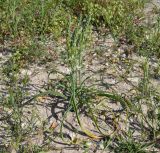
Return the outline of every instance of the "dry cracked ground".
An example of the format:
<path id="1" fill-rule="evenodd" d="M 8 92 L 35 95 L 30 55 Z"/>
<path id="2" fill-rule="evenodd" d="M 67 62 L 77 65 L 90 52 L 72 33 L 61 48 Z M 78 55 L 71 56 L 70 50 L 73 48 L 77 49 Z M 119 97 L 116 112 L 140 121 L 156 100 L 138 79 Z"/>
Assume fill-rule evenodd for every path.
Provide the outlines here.
<path id="1" fill-rule="evenodd" d="M 21 69 L 19 73 L 20 77 L 28 76 L 29 84 L 25 87 L 26 97 L 24 101 L 24 109 L 23 107 L 24 116 L 22 119 L 22 125 L 28 134 L 22 145 L 26 145 L 31 146 L 35 144 L 41 146 L 49 150 L 48 153 L 61 152 L 65 153 L 95 152 L 99 153 L 102 152 L 112 152 L 108 150 L 103 151 L 104 146 L 103 145 L 104 139 L 97 129 L 93 121 L 87 114 L 87 107 L 82 109 L 80 115 L 80 119 L 85 129 L 92 131 L 96 137 L 95 138 L 87 136 L 80 127 L 77 122 L 75 112 L 69 111 L 63 123 L 62 132 L 61 131 L 61 122 L 68 107 L 68 101 L 58 96 L 57 97 L 51 96 L 37 96 L 35 99 L 29 98 L 48 89 L 53 88 L 57 84 L 61 84 L 64 77 L 63 73 L 67 75 L 70 71 L 65 62 L 65 39 L 63 38 L 58 42 L 52 41 L 52 38 L 49 38 L 43 43 L 37 41 L 37 43 L 42 44 L 51 61 L 48 61 L 44 64 L 39 63 L 31 64 L 26 68 Z M 83 64 L 84 66 L 82 70 L 84 79 L 90 76 L 88 80 L 85 82 L 86 86 L 94 85 L 94 87 L 104 91 L 118 93 L 126 98 L 134 97 L 136 93 L 136 88 L 144 76 L 142 66 L 145 61 L 145 58 L 139 56 L 132 52 L 126 53 L 127 47 L 132 49 L 132 46 L 128 46 L 124 44 L 117 45 L 110 35 L 106 35 L 100 34 L 93 30 L 92 40 L 85 52 Z M 130 128 L 137 128 L 137 129 L 133 136 L 139 136 L 139 129 L 133 121 L 127 121 L 127 113 L 123 113 L 120 103 L 99 97 L 95 97 L 95 101 L 93 104 L 93 109 L 95 109 L 98 120 L 97 122 L 101 130 L 106 136 L 113 136 L 115 128 L 120 133 L 124 133 Z M 10 134 L 7 128 L 7 124 L 12 121 L 0 120 L 1 127 L 0 128 L 0 146 L 3 147 L 3 146 L 7 147 L 8 151 L 13 153 L 16 152 L 9 144 L 11 140 Z M 4 46 L 1 47 L 0 54 L 0 65 L 1 72 L 8 59 L 12 56 L 12 52 L 10 49 L 10 42 L 6 42 Z M 150 82 L 155 89 L 160 89 L 160 76 L 155 76 L 154 68 L 156 69 L 158 61 L 154 58 L 149 61 L 150 72 L 152 76 Z M 1 75 L 0 82 L 0 88 L 2 95 L 5 95 L 8 88 L 6 84 L 7 80 Z M 13 110 L 0 107 L 0 115 L 2 119 L 9 114 L 11 114 Z M 155 5 L 149 4 L 146 7 L 146 13 L 151 20 L 152 18 L 150 12 Z M 160 3 L 155 1 L 156 5 L 160 5 Z M 64 92 L 59 89 L 56 89 L 60 92 Z M 117 112 L 115 117 L 113 112 Z M 155 149 L 155 151 L 160 152 L 160 150 Z"/>

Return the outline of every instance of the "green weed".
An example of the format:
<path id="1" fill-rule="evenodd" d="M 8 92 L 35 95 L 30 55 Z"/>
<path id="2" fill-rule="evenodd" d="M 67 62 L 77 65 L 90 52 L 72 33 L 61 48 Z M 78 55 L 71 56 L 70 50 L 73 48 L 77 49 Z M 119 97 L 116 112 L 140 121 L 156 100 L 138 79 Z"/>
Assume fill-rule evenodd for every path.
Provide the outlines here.
<path id="1" fill-rule="evenodd" d="M 61 1 L 55 1 L 51 0 L 51 1 L 48 0 L 44 2 L 42 1 L 37 0 L 33 1 L 27 0 L 19 1 L 21 0 L 14 0 L 11 2 L 8 0 L 6 1 L 1 1 L 1 8 L 0 8 L 2 13 L 1 16 L 2 23 L 1 24 L 1 30 L 3 35 L 7 34 L 7 33 L 12 35 L 15 37 L 21 34 L 22 33 L 30 34 L 30 35 L 34 36 L 38 34 L 43 34 L 48 32 L 55 32 L 59 30 L 61 31 L 62 28 L 65 24 L 66 17 L 66 13 L 64 9 L 61 6 Z M 54 26 L 54 31 L 52 29 Z M 61 13 L 61 16 L 58 15 Z"/>
<path id="2" fill-rule="evenodd" d="M 147 153 L 144 148 L 145 147 L 138 142 L 134 142 L 133 140 L 128 140 L 126 141 L 121 141 L 118 146 L 114 151 L 116 153 Z"/>
<path id="3" fill-rule="evenodd" d="M 90 92 L 87 93 L 88 90 L 85 87 L 85 82 L 86 78 L 85 77 L 82 81 L 83 58 L 85 54 L 85 51 L 86 43 L 89 37 L 88 37 L 90 30 L 90 19 L 84 19 L 80 18 L 74 30 L 71 29 L 72 20 L 70 20 L 67 35 L 67 63 L 70 70 L 70 74 L 67 76 L 66 77 L 68 84 L 67 89 L 66 89 L 68 92 L 70 94 L 68 111 L 71 110 L 72 110 L 76 113 L 76 117 L 79 125 L 80 125 L 82 129 L 83 127 L 80 120 L 79 114 L 79 110 L 85 105 L 90 108 L 90 105 L 87 98 L 87 94 Z"/>
<path id="4" fill-rule="evenodd" d="M 160 20 L 159 15 L 157 19 L 157 20 L 154 25 L 150 29 L 146 30 L 146 34 L 143 41 L 142 45 L 140 47 L 140 52 L 139 50 L 140 54 L 141 54 L 148 57 L 153 56 L 158 57 L 159 59 L 160 54 L 159 49 L 160 45 L 159 41 L 160 43 Z"/>

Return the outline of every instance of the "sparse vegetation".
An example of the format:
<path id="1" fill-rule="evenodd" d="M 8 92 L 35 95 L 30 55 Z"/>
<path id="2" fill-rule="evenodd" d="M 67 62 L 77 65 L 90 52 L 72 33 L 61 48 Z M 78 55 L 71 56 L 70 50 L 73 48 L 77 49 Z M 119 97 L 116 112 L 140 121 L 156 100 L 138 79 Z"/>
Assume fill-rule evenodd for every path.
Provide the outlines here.
<path id="1" fill-rule="evenodd" d="M 60 152 L 62 151 L 67 152 L 71 150 L 75 152 L 97 152 L 95 151 L 122 153 L 143 153 L 160 152 L 160 88 L 159 84 L 160 72 L 159 68 L 160 46 L 160 3 L 153 4 L 151 1 L 143 0 L 46 0 L 0 0 L 0 92 L 0 153 L 19 152 L 19 153 Z"/>

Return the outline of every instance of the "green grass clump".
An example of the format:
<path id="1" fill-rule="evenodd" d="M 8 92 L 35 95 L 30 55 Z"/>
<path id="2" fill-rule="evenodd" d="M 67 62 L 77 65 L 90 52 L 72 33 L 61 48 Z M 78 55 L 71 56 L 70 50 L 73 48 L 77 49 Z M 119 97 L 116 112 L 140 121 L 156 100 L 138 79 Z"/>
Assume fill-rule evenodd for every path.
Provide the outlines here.
<path id="1" fill-rule="evenodd" d="M 131 141 L 129 140 L 130 141 L 126 140 L 128 141 L 123 141 L 119 143 L 118 147 L 113 151 L 116 153 L 147 153 L 145 150 L 143 145 L 142 145 L 138 142 Z"/>
<path id="2" fill-rule="evenodd" d="M 89 100 L 87 95 L 89 95 L 89 91 L 90 90 L 85 87 L 85 82 L 87 79 L 82 76 L 82 71 L 84 66 L 83 62 L 85 54 L 85 50 L 87 42 L 89 41 L 90 37 L 89 38 L 91 31 L 90 18 L 82 19 L 81 16 L 78 20 L 77 24 L 73 30 L 71 26 L 74 20 L 70 19 L 67 34 L 67 49 L 66 47 L 67 55 L 67 64 L 70 71 L 68 75 L 66 76 L 65 76 L 67 83 L 67 84 L 63 86 L 65 87 L 65 91 L 69 94 L 69 102 L 68 109 L 66 112 L 70 111 L 74 111 L 76 114 L 77 121 L 83 131 L 83 125 L 80 119 L 80 113 L 79 115 L 80 110 L 84 107 L 88 107 L 88 109 L 92 112 L 91 108 L 91 104 Z"/>
<path id="3" fill-rule="evenodd" d="M 51 35 L 56 40 L 63 35 L 65 29 L 66 29 L 69 13 L 63 6 L 60 0 L 54 1 L 56 0 L 51 0 L 43 1 L 37 0 L 33 1 L 29 0 L 15 0 L 11 1 L 8 0 L 4 1 L 0 1 L 0 13 L 0 41 L 3 46 L 6 41 L 10 43 L 10 47 L 14 54 L 14 58 L 17 62 L 17 65 L 21 65 L 20 67 L 26 66 L 27 64 L 41 59 L 45 59 L 45 52 L 43 52 L 43 48 L 39 44 L 40 40 L 42 42 L 47 37 Z"/>
<path id="4" fill-rule="evenodd" d="M 23 89 L 26 87 L 27 87 L 28 81 L 29 81 L 27 76 L 26 76 L 22 79 L 21 77 L 21 81 L 17 74 L 12 74 L 12 76 L 10 76 L 10 80 L 8 80 L 9 83 L 8 88 L 7 95 L 1 96 L 1 99 L 0 104 L 6 112 L 6 114 L 5 116 L 1 118 L 1 122 L 3 123 L 5 132 L 7 133 L 8 137 L 6 137 L 4 141 L 8 141 L 7 139 L 11 140 L 9 145 L 10 145 L 16 150 L 18 150 L 24 140 L 26 136 L 33 127 L 29 124 L 24 127 L 23 128 L 24 114 L 24 107 L 22 107 L 23 102 L 24 102 L 28 95 L 28 92 Z"/>
<path id="5" fill-rule="evenodd" d="M 57 34 L 62 32 L 62 30 L 66 24 L 67 18 L 67 13 L 65 9 L 61 6 L 61 1 L 48 0 L 44 2 L 45 1 L 34 0 L 36 1 L 24 0 L 15 0 L 11 1 L 7 0 L 5 1 L 1 1 L 0 4 L 1 2 L 0 8 L 2 13 L 1 14 L 1 33 L 4 35 L 9 34 L 12 36 L 17 36 L 24 32 L 33 36 L 42 34 L 52 32 L 55 34 L 54 36 L 56 37 L 56 32 Z"/>
<path id="6" fill-rule="evenodd" d="M 109 32 L 112 36 L 117 42 L 124 43 L 128 45 L 132 45 L 134 50 L 133 51 L 139 53 L 139 49 L 142 45 L 145 39 L 146 35 L 146 31 L 149 31 L 150 27 L 147 27 L 144 23 L 145 17 L 144 12 L 144 8 L 147 1 L 145 0 L 140 0 L 142 1 L 136 0 L 108 0 L 106 1 L 102 0 L 96 1 L 92 0 L 82 1 L 84 0 L 80 1 L 66 1 L 64 2 L 65 4 L 73 14 L 77 15 L 81 14 L 84 16 L 91 16 L 91 21 L 94 26 L 98 28 L 104 25 Z M 151 48 L 155 50 L 155 46 L 158 46 L 151 42 L 150 46 L 148 43 L 149 48 Z"/>
<path id="7" fill-rule="evenodd" d="M 90 14 L 92 18 L 92 21 L 96 23 L 103 23 L 109 28 L 111 32 L 114 36 L 118 36 L 124 34 L 132 34 L 132 31 L 130 30 L 135 30 L 132 28 L 135 28 L 138 23 L 142 16 L 143 18 L 143 13 L 142 11 L 144 7 L 145 1 L 145 0 L 140 1 L 136 0 L 128 0 L 130 1 L 124 0 L 115 0 L 101 1 L 97 1 L 90 0 L 86 1 L 68 1 L 69 4 L 68 4 L 71 9 L 75 11 L 75 14 L 77 11 L 77 14 L 81 13 L 85 15 L 89 15 Z"/>
<path id="8" fill-rule="evenodd" d="M 144 55 L 145 56 L 152 57 L 150 56 L 158 57 L 159 59 L 160 55 L 160 17 L 158 16 L 155 23 L 154 23 L 150 29 L 146 30 L 146 34 L 143 41 L 141 46 L 140 47 L 140 54 Z"/>

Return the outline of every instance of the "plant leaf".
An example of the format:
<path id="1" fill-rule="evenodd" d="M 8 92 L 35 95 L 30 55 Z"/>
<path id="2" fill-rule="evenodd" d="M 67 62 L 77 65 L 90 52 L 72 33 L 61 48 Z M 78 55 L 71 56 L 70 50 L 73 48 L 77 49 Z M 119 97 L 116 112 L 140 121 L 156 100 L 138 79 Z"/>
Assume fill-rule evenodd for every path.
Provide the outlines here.
<path id="1" fill-rule="evenodd" d="M 101 91 L 98 91 L 96 94 L 99 96 L 103 96 L 111 99 L 117 101 L 119 101 L 123 108 L 127 108 L 126 107 L 130 109 L 131 110 L 132 110 L 134 106 L 133 105 L 131 102 L 131 101 L 128 100 L 123 98 L 119 95 L 114 93 L 109 93 Z"/>

